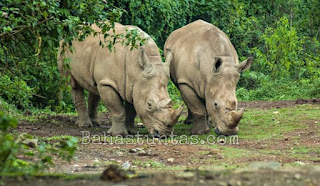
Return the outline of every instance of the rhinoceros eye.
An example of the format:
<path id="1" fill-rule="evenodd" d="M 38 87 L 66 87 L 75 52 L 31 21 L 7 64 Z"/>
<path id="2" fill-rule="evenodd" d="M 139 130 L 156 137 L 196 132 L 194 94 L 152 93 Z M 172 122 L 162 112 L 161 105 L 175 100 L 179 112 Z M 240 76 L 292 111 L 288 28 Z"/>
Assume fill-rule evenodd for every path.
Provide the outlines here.
<path id="1" fill-rule="evenodd" d="M 152 111 L 154 106 L 154 105 L 153 101 L 148 101 L 147 104 L 147 111 Z"/>

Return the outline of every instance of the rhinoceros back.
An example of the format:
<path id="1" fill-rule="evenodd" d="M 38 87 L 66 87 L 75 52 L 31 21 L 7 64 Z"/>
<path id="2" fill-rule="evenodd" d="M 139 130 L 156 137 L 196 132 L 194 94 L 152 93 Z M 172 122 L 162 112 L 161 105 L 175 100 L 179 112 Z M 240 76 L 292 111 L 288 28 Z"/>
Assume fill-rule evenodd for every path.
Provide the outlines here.
<path id="1" fill-rule="evenodd" d="M 130 50 L 130 46 L 125 47 L 120 42 L 114 45 L 115 51 L 111 52 L 106 46 L 102 48 L 99 44 L 100 41 L 104 42 L 102 34 L 96 36 L 90 35 L 83 41 L 74 41 L 72 44 L 75 52 L 66 51 L 65 57 L 71 58 L 70 67 L 70 72 L 72 76 L 79 85 L 90 92 L 98 94 L 97 85 L 101 84 L 113 87 L 120 95 L 125 100 L 130 99 L 130 87 L 133 82 L 136 75 L 142 72 L 142 68 L 138 65 L 139 54 L 138 49 Z M 115 34 L 123 33 L 131 29 L 137 29 L 142 36 L 147 39 L 146 43 L 142 46 L 145 48 L 145 52 L 151 62 L 161 60 L 161 57 L 156 44 L 150 37 L 140 29 L 136 27 L 128 25 L 126 26 L 116 23 L 115 26 Z M 91 26 L 96 31 L 102 30 L 96 25 Z M 112 35 L 114 31 L 110 30 L 109 34 Z"/>

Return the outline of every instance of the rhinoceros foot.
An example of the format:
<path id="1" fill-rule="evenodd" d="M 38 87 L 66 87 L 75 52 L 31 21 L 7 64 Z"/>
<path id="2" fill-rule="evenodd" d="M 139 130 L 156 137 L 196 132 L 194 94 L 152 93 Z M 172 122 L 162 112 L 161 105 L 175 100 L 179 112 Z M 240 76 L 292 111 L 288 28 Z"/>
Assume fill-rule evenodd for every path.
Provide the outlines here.
<path id="1" fill-rule="evenodd" d="M 85 120 L 77 120 L 76 125 L 77 126 L 80 128 L 87 127 L 92 127 L 93 125 L 92 121 L 89 119 Z"/>
<path id="2" fill-rule="evenodd" d="M 93 126 L 98 127 L 102 126 L 101 125 L 100 122 L 98 118 L 91 118 L 91 119 Z"/>
<path id="3" fill-rule="evenodd" d="M 108 131 L 108 134 L 114 136 L 115 136 L 119 135 L 124 136 L 128 135 L 128 133 L 127 129 L 122 127 L 116 126 L 113 125 Z"/>
<path id="4" fill-rule="evenodd" d="M 194 115 L 194 121 L 193 126 L 191 132 L 194 135 L 206 134 L 209 133 L 210 129 L 209 125 L 208 125 L 206 120 L 206 116 L 198 115 Z"/>
<path id="5" fill-rule="evenodd" d="M 137 134 L 137 130 L 138 131 L 136 127 L 132 126 L 134 127 L 127 127 L 127 130 L 129 134 Z"/>
<path id="6" fill-rule="evenodd" d="M 193 127 L 191 131 L 192 135 L 197 135 L 206 134 L 210 132 L 210 130 L 209 126 L 204 126 L 206 127 Z"/>

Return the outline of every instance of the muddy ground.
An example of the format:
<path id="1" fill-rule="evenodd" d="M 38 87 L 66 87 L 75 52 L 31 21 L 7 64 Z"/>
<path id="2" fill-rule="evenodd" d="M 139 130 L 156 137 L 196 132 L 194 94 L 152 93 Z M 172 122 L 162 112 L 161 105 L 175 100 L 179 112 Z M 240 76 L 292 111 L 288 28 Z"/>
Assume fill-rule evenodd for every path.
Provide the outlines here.
<path id="1" fill-rule="evenodd" d="M 91 177 L 67 180 L 59 178 L 43 177 L 37 179 L 15 178 L 8 178 L 5 183 L 15 185 L 25 184 L 30 185 L 38 184 L 45 185 L 89 185 L 95 185 L 103 183 L 98 176 L 111 164 L 122 166 L 127 162 L 131 170 L 136 172 L 134 178 L 120 183 L 126 185 L 140 185 L 179 184 L 202 185 L 210 184 L 219 185 L 255 185 L 265 183 L 265 185 L 318 185 L 320 181 L 320 129 L 320 99 L 300 100 L 267 102 L 263 101 L 251 102 L 240 102 L 239 105 L 247 110 L 243 119 L 240 124 L 240 132 L 236 142 L 231 142 L 233 138 L 222 138 L 215 136 L 215 143 L 183 144 L 174 144 L 179 138 L 172 141 L 157 140 L 152 144 L 129 144 L 117 145 L 108 143 L 102 140 L 100 144 L 79 144 L 75 160 L 69 163 L 63 162 L 56 162 L 56 167 L 48 169 L 48 173 L 84 174 L 91 174 Z M 65 135 L 77 136 L 81 143 L 82 137 L 81 130 L 90 132 L 91 137 L 96 134 L 102 136 L 110 127 L 110 116 L 106 113 L 99 114 L 102 121 L 102 127 L 98 128 L 80 129 L 74 126 L 76 119 L 75 115 L 35 115 L 25 112 L 26 118 L 33 118 L 20 121 L 16 132 L 31 134 L 43 140 L 54 140 Z M 189 131 L 191 127 L 183 124 L 183 116 L 175 128 L 175 133 L 179 135 L 185 134 L 190 135 Z M 199 136 L 199 141 L 208 139 L 208 135 Z M 141 134 L 147 134 L 145 127 L 140 129 Z M 214 136 L 213 131 L 209 135 Z M 112 185 L 112 182 L 105 182 Z"/>

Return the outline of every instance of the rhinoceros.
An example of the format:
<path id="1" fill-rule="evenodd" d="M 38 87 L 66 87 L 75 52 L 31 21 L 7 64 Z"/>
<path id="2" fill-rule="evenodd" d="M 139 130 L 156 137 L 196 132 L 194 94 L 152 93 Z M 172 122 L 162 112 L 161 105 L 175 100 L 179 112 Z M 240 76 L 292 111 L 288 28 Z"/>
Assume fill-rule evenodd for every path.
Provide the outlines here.
<path id="1" fill-rule="evenodd" d="M 191 123 L 193 120 L 192 134 L 199 134 L 208 133 L 210 129 L 208 125 L 208 116 L 209 116 L 215 128 L 216 133 L 226 135 L 232 135 L 238 133 L 238 124 L 242 117 L 244 110 L 237 108 L 236 87 L 240 76 L 240 72 L 249 69 L 253 61 L 252 56 L 239 64 L 237 52 L 225 33 L 215 26 L 202 20 L 197 20 L 171 33 L 167 39 L 164 47 L 166 59 L 172 59 L 170 66 L 170 71 L 171 79 L 180 91 L 183 99 L 188 108 L 188 116 L 184 123 Z"/>
<path id="2" fill-rule="evenodd" d="M 182 112 L 182 108 L 173 110 L 171 101 L 167 90 L 167 86 L 169 78 L 169 68 L 170 62 L 162 63 L 161 56 L 155 43 L 150 36 L 137 27 L 128 25 L 122 25 L 117 23 L 115 26 L 115 34 L 125 33 L 127 30 L 138 29 L 139 34 L 146 40 L 144 45 L 133 50 L 119 43 L 115 44 L 115 52 L 111 52 L 106 48 L 99 46 L 100 39 L 104 38 L 102 34 L 96 36 L 90 35 L 83 41 L 73 41 L 72 45 L 74 52 L 67 49 L 64 55 L 58 54 L 58 65 L 62 74 L 71 77 L 72 96 L 75 107 L 78 114 L 78 120 L 76 124 L 80 127 L 91 126 L 98 123 L 97 114 L 97 108 L 101 98 L 111 114 L 112 126 L 107 132 L 112 135 L 123 135 L 136 133 L 137 129 L 134 125 L 134 119 L 137 113 L 140 117 L 147 128 L 152 135 L 168 135 Z M 66 58 L 71 59 L 70 68 L 64 68 L 63 59 Z M 84 95 L 84 89 L 89 92 L 88 99 L 88 110 L 87 108 Z M 97 32 L 102 31 L 96 24 L 91 27 Z M 112 31 L 110 31 L 109 35 L 113 35 Z M 60 43 L 60 52 L 62 47 Z"/>

